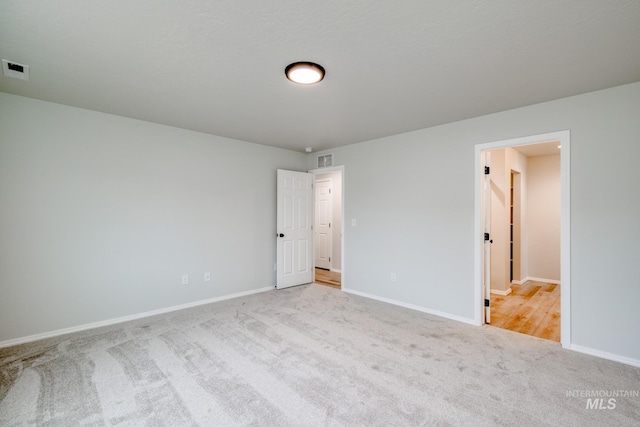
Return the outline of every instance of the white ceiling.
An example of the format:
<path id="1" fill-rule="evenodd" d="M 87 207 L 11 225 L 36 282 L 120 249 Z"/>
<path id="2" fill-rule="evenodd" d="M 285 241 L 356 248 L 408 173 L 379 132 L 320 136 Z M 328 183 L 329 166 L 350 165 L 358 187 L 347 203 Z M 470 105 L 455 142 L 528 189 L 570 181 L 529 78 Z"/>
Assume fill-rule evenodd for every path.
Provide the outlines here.
<path id="1" fill-rule="evenodd" d="M 1 0 L 0 5 L 0 57 L 30 66 L 30 82 L 0 76 L 0 91 L 293 150 L 331 148 L 628 83 L 640 81 L 640 0 L 413 0 L 399 1 L 215 0 L 163 1 L 152 0 L 54 1 L 30 0 Z M 325 80 L 307 88 L 286 81 L 283 70 L 289 63 L 302 60 L 318 62 L 328 70 Z"/>
<path id="2" fill-rule="evenodd" d="M 561 150 L 560 145 L 560 141 L 553 141 L 549 142 L 533 144 L 517 146 L 511 147 L 521 153 L 527 157 L 536 157 L 554 155 L 559 155 Z"/>

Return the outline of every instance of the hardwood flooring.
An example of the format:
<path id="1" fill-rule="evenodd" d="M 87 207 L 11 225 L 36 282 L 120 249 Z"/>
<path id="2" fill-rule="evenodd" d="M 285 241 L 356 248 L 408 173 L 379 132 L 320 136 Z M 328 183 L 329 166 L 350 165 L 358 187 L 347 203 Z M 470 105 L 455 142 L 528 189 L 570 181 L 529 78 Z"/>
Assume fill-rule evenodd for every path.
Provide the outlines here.
<path id="1" fill-rule="evenodd" d="M 341 273 L 334 272 L 318 268 L 315 268 L 315 282 L 323 285 L 330 286 L 336 288 L 341 288 Z"/>
<path id="2" fill-rule="evenodd" d="M 491 325 L 533 336 L 558 342 L 560 341 L 560 285 L 533 281 L 528 281 L 522 285 L 511 285 L 512 291 L 508 296 L 491 295 Z"/>

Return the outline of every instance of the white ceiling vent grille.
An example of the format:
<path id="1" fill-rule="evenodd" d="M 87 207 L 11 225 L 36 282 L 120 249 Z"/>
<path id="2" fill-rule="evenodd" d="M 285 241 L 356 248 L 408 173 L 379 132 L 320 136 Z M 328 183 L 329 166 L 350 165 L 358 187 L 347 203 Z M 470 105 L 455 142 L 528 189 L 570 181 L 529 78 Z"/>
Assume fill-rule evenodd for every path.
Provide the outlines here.
<path id="1" fill-rule="evenodd" d="M 329 167 L 333 165 L 333 154 L 324 154 L 326 155 L 322 155 L 318 156 L 317 161 L 317 167 L 320 168 Z"/>
<path id="2" fill-rule="evenodd" d="M 2 59 L 3 72 L 5 76 L 19 79 L 27 81 L 29 80 L 29 66 L 22 64 L 17 63 Z"/>

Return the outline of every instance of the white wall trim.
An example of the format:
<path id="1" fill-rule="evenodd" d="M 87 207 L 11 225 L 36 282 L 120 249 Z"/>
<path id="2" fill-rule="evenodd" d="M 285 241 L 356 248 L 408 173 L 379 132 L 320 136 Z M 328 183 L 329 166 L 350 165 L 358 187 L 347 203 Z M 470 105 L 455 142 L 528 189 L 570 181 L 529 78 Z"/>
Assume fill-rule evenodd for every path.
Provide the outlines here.
<path id="1" fill-rule="evenodd" d="M 390 304 L 406 308 L 456 321 L 473 325 L 478 326 L 474 319 L 458 316 L 443 312 L 411 304 L 362 292 L 343 288 L 342 290 L 347 293 L 371 299 Z"/>
<path id="2" fill-rule="evenodd" d="M 552 284 L 561 285 L 561 281 L 560 280 L 552 279 L 528 276 L 523 279 L 519 281 L 512 281 L 512 283 L 521 285 L 528 281 L 535 281 L 548 283 Z"/>
<path id="3" fill-rule="evenodd" d="M 581 346 L 572 344 L 569 349 L 577 352 L 613 361 L 632 366 L 636 367 L 640 367 L 640 359 L 636 359 L 610 353 Z"/>
<path id="4" fill-rule="evenodd" d="M 474 222 L 475 238 L 474 299 L 475 303 L 474 318 L 476 324 L 483 324 L 484 295 L 483 290 L 483 248 L 484 250 L 482 215 L 482 189 L 483 151 L 488 150 L 553 141 L 560 141 L 561 147 L 561 237 L 561 277 L 563 284 L 561 295 L 561 343 L 564 348 L 571 348 L 571 302 L 570 287 L 571 283 L 570 244 L 570 130 L 562 131 L 479 144 L 475 145 L 475 207 Z"/>
<path id="5" fill-rule="evenodd" d="M 491 294 L 494 294 L 502 296 L 506 296 L 512 293 L 512 289 L 509 287 L 508 289 L 504 290 L 505 291 L 495 289 L 491 289 Z"/>
<path id="6" fill-rule="evenodd" d="M 338 269 L 331 268 L 330 271 L 333 272 L 337 273 L 341 273 L 341 271 L 342 270 Z"/>
<path id="7" fill-rule="evenodd" d="M 571 229 L 570 218 L 570 209 L 571 205 L 570 192 L 571 187 L 570 182 L 570 131 L 566 129 L 560 139 L 562 147 L 561 150 L 561 266 L 560 277 L 563 283 L 561 295 L 561 343 L 564 348 L 571 347 L 571 325 L 572 321 L 571 316 L 571 251 L 570 253 L 571 244 L 570 233 Z"/>
<path id="8" fill-rule="evenodd" d="M 257 289 L 194 302 L 141 313 L 102 321 L 52 331 L 4 341 L 0 341 L 0 348 L 8 347 L 44 339 L 87 330 L 103 327 L 162 314 L 213 303 L 245 296 L 268 291 L 275 290 L 272 286 Z"/>

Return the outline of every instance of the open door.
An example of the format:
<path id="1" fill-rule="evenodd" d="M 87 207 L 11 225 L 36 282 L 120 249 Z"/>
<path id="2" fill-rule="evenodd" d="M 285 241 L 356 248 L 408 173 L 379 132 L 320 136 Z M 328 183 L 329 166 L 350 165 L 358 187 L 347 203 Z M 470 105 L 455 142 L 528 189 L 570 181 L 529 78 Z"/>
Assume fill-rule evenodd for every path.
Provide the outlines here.
<path id="1" fill-rule="evenodd" d="M 313 174 L 278 169 L 277 174 L 277 274 L 276 288 L 280 289 L 313 282 L 313 232 L 312 227 L 313 209 Z"/>
<path id="2" fill-rule="evenodd" d="M 490 151 L 484 151 L 485 161 L 483 180 L 484 188 L 483 194 L 484 236 L 484 261 L 483 265 L 484 273 L 484 323 L 489 324 L 491 321 L 491 309 L 490 305 L 491 295 L 491 244 L 493 241 L 491 238 L 491 189 L 490 166 Z"/>
<path id="3" fill-rule="evenodd" d="M 332 242 L 332 197 L 331 193 L 332 189 L 332 183 L 331 179 L 323 179 L 315 182 L 315 212 L 314 221 L 315 267 L 327 270 L 331 270 Z"/>

